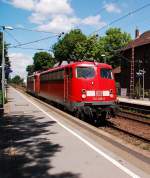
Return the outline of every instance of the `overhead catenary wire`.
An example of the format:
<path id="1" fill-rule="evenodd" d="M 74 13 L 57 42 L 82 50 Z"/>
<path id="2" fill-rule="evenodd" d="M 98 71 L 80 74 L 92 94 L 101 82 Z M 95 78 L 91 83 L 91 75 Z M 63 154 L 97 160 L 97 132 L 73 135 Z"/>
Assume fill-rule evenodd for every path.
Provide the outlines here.
<path id="1" fill-rule="evenodd" d="M 13 27 L 13 29 L 18 30 L 30 31 L 33 32 L 46 33 L 51 34 L 49 33 L 53 34 L 57 34 L 55 33 L 46 31 L 33 29 L 22 27 Z"/>
<path id="2" fill-rule="evenodd" d="M 10 37 L 14 39 L 12 40 L 14 40 L 19 44 L 10 46 L 7 48 L 18 48 L 28 50 L 32 50 L 47 51 L 52 51 L 49 49 L 38 48 L 34 48 L 30 47 L 26 48 L 20 47 L 22 46 L 30 44 L 39 42 L 45 40 L 55 37 L 61 38 L 60 37 L 65 33 L 63 32 L 62 32 L 58 34 L 58 33 L 54 35 L 43 38 L 36 40 L 25 43 L 22 43 L 15 38 L 13 34 L 7 31 L 5 32 L 10 36 L 12 36 Z M 5 26 L 0 25 L 1 28 L 2 26 L 2 28 Z"/>
<path id="3" fill-rule="evenodd" d="M 7 31 L 5 31 L 10 37 L 11 35 L 11 39 L 12 37 L 18 44 L 18 45 L 22 43 L 16 39 L 13 34 Z"/>
<path id="4" fill-rule="evenodd" d="M 10 48 L 13 48 L 22 46 L 35 43 L 46 40 L 51 38 L 58 37 L 61 35 L 59 34 L 51 36 L 50 36 L 36 40 L 25 43 L 17 44 L 19 45 L 10 46 Z"/>
<path id="5" fill-rule="evenodd" d="M 33 48 L 29 47 L 31 48 L 21 47 L 10 47 L 13 48 L 19 49 L 17 48 L 27 50 L 32 50 L 45 51 L 49 51 L 49 49 L 39 48 Z"/>
<path id="6" fill-rule="evenodd" d="M 101 8 L 95 13 L 93 14 L 97 14 L 96 15 L 103 12 L 105 9 L 106 11 L 106 6 L 102 5 L 104 6 Z M 114 0 L 109 2 L 109 3 L 113 4 L 117 2 L 118 1 L 120 0 Z M 77 25 L 72 28 L 72 29 L 76 29 L 82 25 L 78 24 Z"/>
<path id="7" fill-rule="evenodd" d="M 125 19 L 125 18 L 138 12 L 144 9 L 145 8 L 149 7 L 150 5 L 150 3 L 148 3 L 143 6 L 133 10 L 134 11 L 131 11 L 124 15 L 114 20 L 107 24 L 96 30 L 92 33 L 89 35 L 92 35 L 98 32 L 103 29 L 112 25 L 115 23 L 116 23 L 121 20 Z"/>
<path id="8" fill-rule="evenodd" d="M 105 5 L 101 8 L 95 13 L 94 14 L 102 13 L 105 9 L 106 11 L 106 6 Z M 120 0 L 114 0 L 110 2 L 107 2 L 113 4 L 115 3 Z"/>

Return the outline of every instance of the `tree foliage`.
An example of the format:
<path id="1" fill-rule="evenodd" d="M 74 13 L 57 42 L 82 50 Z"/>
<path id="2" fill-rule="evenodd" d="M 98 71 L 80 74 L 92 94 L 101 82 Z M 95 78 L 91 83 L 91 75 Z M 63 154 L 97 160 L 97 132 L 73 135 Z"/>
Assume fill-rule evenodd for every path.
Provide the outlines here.
<path id="1" fill-rule="evenodd" d="M 97 46 L 97 40 L 98 40 L 96 35 L 90 37 L 86 37 L 86 39 L 80 43 L 78 43 L 75 45 L 74 54 L 75 58 L 82 60 L 89 60 L 87 59 L 95 58 L 96 54 L 96 50 L 95 49 Z"/>
<path id="2" fill-rule="evenodd" d="M 103 60 L 107 60 L 105 61 L 110 64 L 114 67 L 120 65 L 119 49 L 120 49 L 125 46 L 131 41 L 131 37 L 130 34 L 126 33 L 127 32 L 122 32 L 120 28 L 111 28 L 106 31 L 106 35 L 105 36 L 100 38 L 98 44 L 99 42 L 99 47 L 100 45 L 102 50 L 103 48 L 103 53 L 105 56 Z"/>
<path id="3" fill-rule="evenodd" d="M 34 70 L 34 65 L 28 65 L 26 68 L 27 73 L 28 71 L 28 75 L 29 75 L 33 74 Z"/>
<path id="4" fill-rule="evenodd" d="M 90 36 L 88 37 L 81 32 L 82 31 L 78 29 L 70 31 L 71 32 L 67 34 L 54 45 L 53 48 L 55 58 L 59 61 L 71 59 L 78 60 L 88 60 L 92 58 L 93 59 L 100 62 L 106 62 L 110 64 L 114 67 L 118 66 L 120 62 L 120 60 L 118 52 L 119 49 L 127 45 L 131 39 L 131 37 L 128 33 L 124 32 L 122 32 L 120 28 L 111 28 L 106 31 L 106 35 L 102 37 L 98 37 L 97 35 Z"/>
<path id="5" fill-rule="evenodd" d="M 12 71 L 10 70 L 8 70 L 9 69 L 10 69 L 10 65 L 11 67 L 10 62 L 8 55 L 8 46 L 5 42 L 4 46 L 4 50 L 5 64 L 7 66 L 7 70 L 8 71 Z M 3 51 L 2 46 L 3 48 L 2 41 L 2 36 L 3 38 L 2 34 L 3 35 L 1 31 L 0 34 L 0 67 L 2 63 L 2 49 Z M 8 80 L 9 74 L 10 73 L 6 73 L 5 75 Z M 1 79 L 1 75 L 2 77 L 1 71 L 0 69 L 0 81 Z"/>
<path id="6" fill-rule="evenodd" d="M 53 52 L 55 57 L 58 62 L 60 62 L 64 60 L 70 60 L 73 56 L 74 58 L 75 52 L 76 45 L 78 45 L 85 42 L 83 41 L 86 41 L 86 36 L 80 31 L 82 30 L 76 29 L 74 30 L 72 30 L 56 43 L 54 44 L 53 48 Z"/>
<path id="7" fill-rule="evenodd" d="M 47 69 L 53 66 L 54 64 L 54 59 L 51 54 L 50 54 L 46 52 L 38 52 L 34 54 L 33 61 L 33 65 L 28 65 L 26 68 L 27 73 L 28 71 L 28 75 L 30 75 L 34 73 L 32 72 L 38 71 L 42 71 Z"/>
<path id="8" fill-rule="evenodd" d="M 90 36 L 86 36 L 86 35 L 82 33 L 82 31 L 78 29 L 72 30 L 68 33 L 61 37 L 58 42 L 54 44 L 53 48 L 53 52 L 55 57 L 55 61 L 54 59 L 49 53 L 45 52 L 41 52 L 35 53 L 34 57 L 33 58 L 33 65 L 31 65 L 27 66 L 26 70 L 30 76 L 33 72 L 38 71 L 46 70 L 48 68 L 53 66 L 55 62 L 61 62 L 64 60 L 88 60 L 92 59 L 99 62 L 105 62 L 115 67 L 120 65 L 119 49 L 127 45 L 131 39 L 131 37 L 128 33 L 124 32 L 122 32 L 120 28 L 111 28 L 107 30 L 105 35 L 101 37 L 99 37 L 96 35 Z"/>
<path id="9" fill-rule="evenodd" d="M 52 55 L 46 52 L 38 52 L 37 54 L 36 52 L 33 58 L 33 62 L 34 68 L 35 71 L 42 70 L 52 67 L 54 64 L 54 60 L 52 56 L 50 56 Z"/>
<path id="10" fill-rule="evenodd" d="M 19 85 L 23 84 L 23 79 L 18 75 L 17 75 L 11 79 L 11 83 L 13 83 Z"/>

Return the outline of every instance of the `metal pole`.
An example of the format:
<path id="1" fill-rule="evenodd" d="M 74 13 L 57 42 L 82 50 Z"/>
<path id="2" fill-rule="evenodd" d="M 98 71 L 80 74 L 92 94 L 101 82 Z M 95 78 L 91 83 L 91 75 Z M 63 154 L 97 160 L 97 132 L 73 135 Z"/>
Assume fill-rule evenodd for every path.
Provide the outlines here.
<path id="1" fill-rule="evenodd" d="M 140 96 L 140 90 L 141 86 L 140 81 L 140 74 L 139 77 L 139 98 Z"/>
<path id="2" fill-rule="evenodd" d="M 4 110 L 5 96 L 5 62 L 4 49 L 4 40 L 5 36 L 4 35 L 5 27 L 1 28 L 3 29 L 3 33 L 2 37 L 3 35 L 2 40 L 2 81 L 1 79 L 2 87 L 2 98 L 3 96 L 2 102 L 3 108 Z"/>
<path id="3" fill-rule="evenodd" d="M 139 58 L 139 64 L 138 62 L 139 70 L 139 77 L 138 75 L 139 79 L 139 99 L 140 97 L 141 93 L 140 89 L 141 91 L 141 85 L 140 76 L 141 78 L 140 72 L 140 68 L 141 60 Z"/>
<path id="4" fill-rule="evenodd" d="M 144 74 L 145 72 L 143 68 L 143 70 L 143 100 L 144 98 Z"/>

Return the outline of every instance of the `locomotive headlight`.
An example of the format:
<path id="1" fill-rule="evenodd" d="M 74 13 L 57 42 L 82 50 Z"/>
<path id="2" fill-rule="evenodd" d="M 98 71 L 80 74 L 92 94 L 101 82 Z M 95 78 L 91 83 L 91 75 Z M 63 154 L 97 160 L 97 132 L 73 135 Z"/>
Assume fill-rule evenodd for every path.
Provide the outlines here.
<path id="1" fill-rule="evenodd" d="M 82 98 L 85 99 L 86 98 L 86 94 L 82 94 Z"/>
<path id="2" fill-rule="evenodd" d="M 85 99 L 86 97 L 86 90 L 84 89 L 82 89 L 82 98 Z"/>
<path id="3" fill-rule="evenodd" d="M 113 98 L 114 97 L 112 88 L 110 91 L 110 97 Z"/>

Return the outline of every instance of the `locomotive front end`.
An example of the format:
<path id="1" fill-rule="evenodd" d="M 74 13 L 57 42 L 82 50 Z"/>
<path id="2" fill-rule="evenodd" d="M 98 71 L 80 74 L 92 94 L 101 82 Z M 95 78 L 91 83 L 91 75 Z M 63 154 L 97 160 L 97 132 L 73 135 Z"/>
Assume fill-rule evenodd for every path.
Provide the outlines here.
<path id="1" fill-rule="evenodd" d="M 97 63 L 82 63 L 84 64 L 77 65 L 75 69 L 75 77 L 76 79 L 74 83 L 75 88 L 74 95 L 77 101 L 79 102 L 76 102 L 76 110 L 75 112 L 79 115 L 83 114 L 83 113 L 89 118 L 93 120 L 93 119 L 97 119 L 101 118 L 105 119 L 115 115 L 116 109 L 117 108 L 115 103 L 116 101 L 116 91 L 115 82 L 112 73 L 112 69 L 110 65 Z"/>

